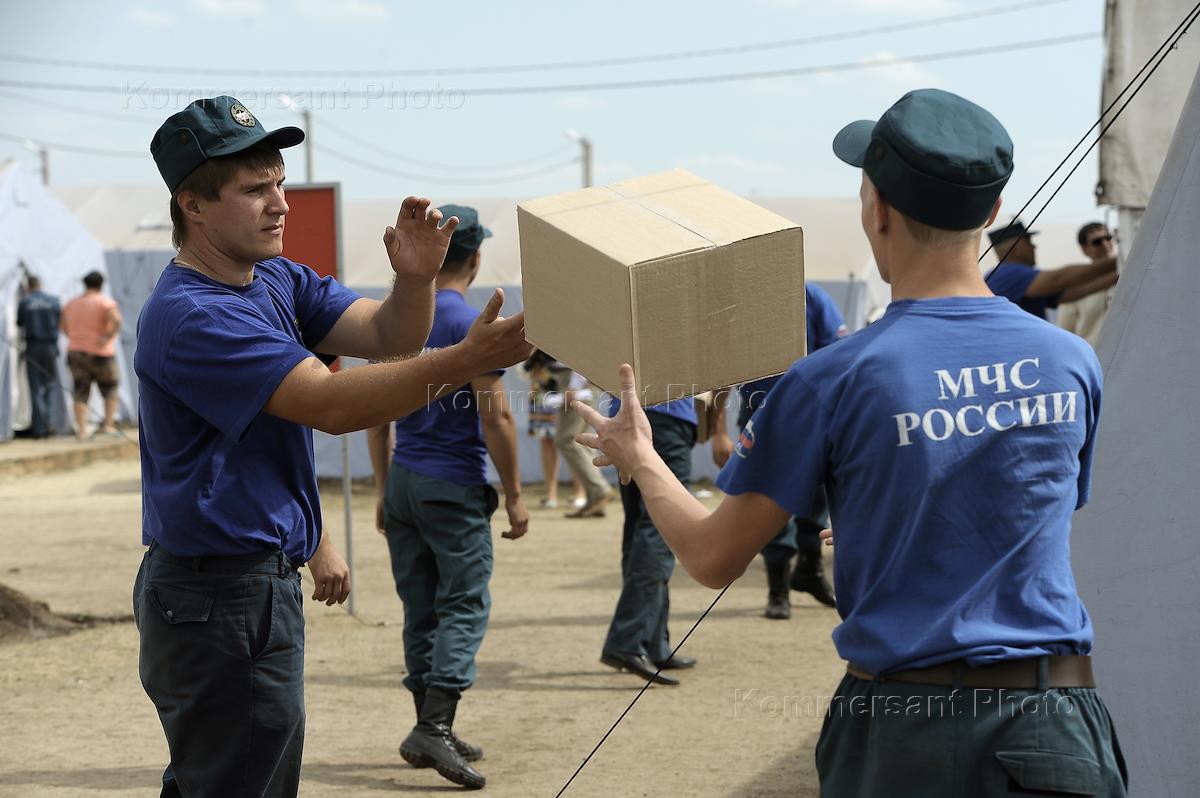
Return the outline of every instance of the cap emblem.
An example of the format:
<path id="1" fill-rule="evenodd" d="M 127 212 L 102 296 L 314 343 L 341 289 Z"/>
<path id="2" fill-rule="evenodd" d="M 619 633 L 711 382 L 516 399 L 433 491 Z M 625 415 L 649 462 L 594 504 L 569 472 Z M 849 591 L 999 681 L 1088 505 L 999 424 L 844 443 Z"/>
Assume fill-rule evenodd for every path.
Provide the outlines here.
<path id="1" fill-rule="evenodd" d="M 233 119 L 239 124 L 246 127 L 253 127 L 257 124 L 255 118 L 245 106 L 239 103 L 235 103 L 230 108 L 230 113 Z"/>

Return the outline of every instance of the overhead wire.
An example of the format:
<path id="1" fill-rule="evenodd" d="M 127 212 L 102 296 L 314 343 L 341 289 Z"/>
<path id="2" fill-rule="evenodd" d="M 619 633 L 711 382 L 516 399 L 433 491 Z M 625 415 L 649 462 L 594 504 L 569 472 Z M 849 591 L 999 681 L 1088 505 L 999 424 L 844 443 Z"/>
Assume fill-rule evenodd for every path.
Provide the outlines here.
<path id="1" fill-rule="evenodd" d="M 136 71 L 160 74 L 205 74 L 210 75 L 332 78 L 429 77 L 460 75 L 557 71 L 680 61 L 782 49 L 909 31 L 1044 8 L 1073 0 L 1028 0 L 1024 2 L 1002 4 L 992 7 L 916 20 L 785 39 L 771 40 L 728 46 L 626 56 L 542 62 L 487 65 L 410 68 L 383 67 L 368 69 L 251 69 L 215 67 L 198 64 L 175 66 L 81 60 L 17 54 L 0 54 L 0 62 L 109 71 Z"/>

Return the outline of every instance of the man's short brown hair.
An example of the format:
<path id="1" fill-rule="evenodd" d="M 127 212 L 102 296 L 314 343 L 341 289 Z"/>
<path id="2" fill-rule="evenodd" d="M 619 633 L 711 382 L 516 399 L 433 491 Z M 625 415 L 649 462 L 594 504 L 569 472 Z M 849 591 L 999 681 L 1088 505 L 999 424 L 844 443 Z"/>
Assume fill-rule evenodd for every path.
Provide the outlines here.
<path id="1" fill-rule="evenodd" d="M 173 228 L 172 241 L 176 249 L 180 249 L 186 240 L 185 217 L 178 203 L 178 197 L 182 191 L 189 190 L 208 200 L 218 200 L 221 189 L 232 180 L 241 168 L 265 171 L 283 166 L 283 160 L 278 148 L 266 142 L 262 142 L 242 151 L 231 155 L 209 159 L 187 176 L 177 187 L 170 200 L 170 216 Z"/>
<path id="2" fill-rule="evenodd" d="M 982 232 L 982 227 L 965 230 L 950 230 L 933 227 L 917 221 L 902 213 L 897 212 L 901 217 L 911 237 L 919 243 L 928 246 L 936 247 L 956 245 L 979 237 Z"/>

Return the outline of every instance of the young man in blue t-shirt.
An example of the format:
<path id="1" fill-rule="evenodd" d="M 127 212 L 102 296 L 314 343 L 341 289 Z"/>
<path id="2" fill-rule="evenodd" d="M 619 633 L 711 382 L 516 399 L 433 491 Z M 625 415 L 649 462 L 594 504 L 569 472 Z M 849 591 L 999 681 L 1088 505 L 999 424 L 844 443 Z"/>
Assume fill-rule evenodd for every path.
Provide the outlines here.
<path id="1" fill-rule="evenodd" d="M 1100 366 L 1086 342 L 1031 315 L 987 290 L 976 263 L 981 230 L 994 219 L 1013 163 L 1011 139 L 993 115 L 960 97 L 937 89 L 907 93 L 878 120 L 851 123 L 833 141 L 836 155 L 862 170 L 862 222 L 882 278 L 891 285 L 893 301 L 881 320 L 844 341 L 801 360 L 781 379 L 745 429 L 718 484 L 728 495 L 712 514 L 693 498 L 655 455 L 629 366 L 622 366 L 624 404 L 613 420 L 582 409 L 597 433 L 580 437 L 639 485 L 655 523 L 691 575 L 714 589 L 733 581 L 790 515 L 806 515 L 824 484 L 838 543 L 834 574 L 841 622 L 832 637 L 848 668 L 830 706 L 816 751 L 822 796 L 935 797 L 1034 794 L 1126 795 L 1126 776 L 1115 734 L 1091 673 L 1092 625 L 1076 593 L 1068 547 L 1071 513 L 1086 501 L 1101 393 Z"/>
<path id="2" fill-rule="evenodd" d="M 1060 303 L 1070 303 L 1111 288 L 1117 281 L 1117 258 L 1111 255 L 1086 264 L 1078 264 L 1047 270 L 1036 268 L 1036 248 L 1032 239 L 1038 232 L 1026 229 L 1023 223 L 1014 221 L 1008 225 L 989 232 L 988 236 L 999 263 L 986 277 L 987 286 L 997 295 L 1005 297 L 1030 313 L 1044 319 L 1048 309 L 1058 307 Z"/>
<path id="3" fill-rule="evenodd" d="M 764 548 L 762 553 L 768 580 L 768 602 L 763 615 L 770 619 L 782 620 L 791 618 L 789 588 L 810 594 L 815 600 L 828 607 L 835 607 L 835 598 L 824 572 L 819 534 L 823 528 L 826 504 L 822 489 L 817 495 L 809 517 L 793 517 Z M 806 284 L 806 352 L 810 354 L 843 339 L 849 333 L 843 317 L 830 295 L 816 284 Z M 738 386 L 739 401 L 738 428 L 743 430 L 782 375 L 775 375 Z M 713 461 L 719 467 L 724 467 L 733 453 L 733 442 L 725 431 L 725 408 L 729 391 L 725 389 L 714 394 L 714 411 L 711 422 L 715 428 L 711 443 Z M 789 580 L 788 570 L 792 556 L 798 557 Z"/>
<path id="4" fill-rule="evenodd" d="M 499 499 L 486 477 L 486 456 L 490 456 L 504 488 L 504 503 L 510 528 L 501 536 L 514 540 L 526 534 L 529 516 L 521 495 L 516 429 L 501 380 L 502 370 L 482 375 L 394 423 L 394 451 L 388 465 L 390 425 L 371 429 L 369 439 L 377 486 L 381 487 L 379 518 L 388 543 L 395 586 L 404 608 L 405 687 L 412 693 L 418 722 L 399 748 L 405 760 L 417 767 L 433 767 L 449 781 L 472 788 L 483 788 L 486 780 L 470 763 L 482 758 L 482 751 L 451 732 L 458 701 L 475 680 L 475 657 L 486 631 L 491 600 L 488 587 L 493 565 L 491 518 Z M 436 310 L 426 348 L 438 350 L 463 342 L 479 314 L 466 303 L 466 292 L 479 273 L 482 240 L 491 235 L 472 208 L 446 204 L 438 210 L 459 220 L 436 280 Z"/>
<path id="5" fill-rule="evenodd" d="M 167 265 L 140 315 L 135 369 L 140 381 L 139 418 L 143 495 L 143 542 L 148 546 L 134 586 L 134 614 L 141 638 L 139 675 L 158 711 L 170 751 L 161 796 L 294 796 L 298 788 L 305 722 L 303 684 L 304 625 L 299 567 L 307 566 L 315 583 L 314 600 L 344 602 L 351 587 L 347 565 L 322 533 L 311 427 L 336 435 L 377 425 L 423 406 L 444 385 L 458 385 L 528 357 L 521 316 L 498 320 L 499 291 L 461 345 L 398 362 L 330 372 L 325 359 L 338 355 L 385 359 L 420 351 L 433 317 L 434 279 L 457 221 L 429 209 L 429 200 L 409 197 L 383 239 L 397 287 L 384 302 L 365 299 L 281 255 L 287 209 L 281 149 L 303 141 L 299 128 L 266 131 L 245 106 L 228 96 L 198 101 L 166 120 L 151 141 L 151 152 L 171 195 L 170 209 L 178 255 Z"/>

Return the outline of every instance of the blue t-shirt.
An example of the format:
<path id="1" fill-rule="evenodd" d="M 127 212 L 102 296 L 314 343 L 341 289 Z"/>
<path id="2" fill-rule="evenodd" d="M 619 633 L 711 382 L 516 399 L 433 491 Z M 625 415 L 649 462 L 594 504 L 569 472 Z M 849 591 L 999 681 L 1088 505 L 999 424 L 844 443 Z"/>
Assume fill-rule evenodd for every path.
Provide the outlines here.
<path id="1" fill-rule="evenodd" d="M 805 284 L 806 301 L 807 353 L 811 354 L 843 338 L 849 333 L 841 312 L 832 298 L 825 290 L 816 285 Z M 747 416 L 759 407 L 772 387 L 781 379 L 782 375 L 775 375 L 750 382 L 738 387 L 743 403 L 743 415 Z"/>
<path id="2" fill-rule="evenodd" d="M 469 383 L 395 422 L 395 444 L 393 462 L 424 475 L 469 487 L 486 484 L 486 449 L 476 397 Z M 468 305 L 463 295 L 453 290 L 437 290 L 434 320 L 426 346 L 434 349 L 452 346 L 464 340 L 479 312 Z"/>
<path id="3" fill-rule="evenodd" d="M 322 532 L 311 429 L 260 411 L 287 374 L 308 357 L 358 295 L 329 278 L 319 278 L 311 269 L 280 257 L 256 263 L 254 280 L 245 287 L 228 286 L 171 261 L 139 315 L 135 370 L 139 380 L 139 421 L 143 494 L 143 544 L 154 541 L 179 556 L 233 556 L 280 548 L 294 562 L 306 562 L 316 549 Z"/>
<path id="4" fill-rule="evenodd" d="M 695 409 L 693 398 L 671 400 L 655 405 L 642 408 L 647 412 L 657 413 L 681 420 L 694 426 L 698 425 L 698 419 Z M 608 417 L 615 417 L 619 411 L 621 404 L 620 398 L 613 396 L 610 400 L 608 408 Z"/>
<path id="5" fill-rule="evenodd" d="M 1027 296 L 1026 292 L 1040 271 L 1035 267 L 1015 262 L 1006 261 L 998 265 L 986 278 L 986 283 L 993 293 L 1006 298 L 1028 312 L 1045 320 L 1047 308 L 1056 308 L 1059 303 L 1059 295 Z"/>
<path id="6" fill-rule="evenodd" d="M 29 293 L 18 302 L 16 324 L 23 329 L 25 338 L 28 342 L 57 343 L 59 336 L 59 324 L 61 316 L 61 307 L 58 299 L 38 290 Z"/>
<path id="7" fill-rule="evenodd" d="M 841 621 L 833 635 L 839 655 L 875 674 L 964 658 L 973 664 L 1050 654 L 1082 654 L 1091 651 L 1092 626 L 1077 593 L 1070 565 L 1068 542 L 1072 512 L 1087 501 L 1102 376 L 1094 353 L 1084 340 L 1029 315 L 1001 297 L 894 301 L 878 323 L 797 363 L 781 380 L 743 432 L 717 485 L 727 493 L 762 492 L 794 516 L 807 517 L 819 484 L 826 487 L 836 541 L 835 584 Z"/>

